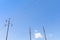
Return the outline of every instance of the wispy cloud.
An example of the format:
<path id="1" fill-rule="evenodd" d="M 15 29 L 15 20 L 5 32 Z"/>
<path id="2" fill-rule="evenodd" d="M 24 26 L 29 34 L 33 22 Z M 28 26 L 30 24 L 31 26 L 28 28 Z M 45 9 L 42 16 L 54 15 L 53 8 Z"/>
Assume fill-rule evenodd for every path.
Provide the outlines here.
<path id="1" fill-rule="evenodd" d="M 40 31 L 39 33 L 37 29 L 36 31 L 35 29 L 34 38 L 38 39 L 41 38 L 39 39 L 44 39 L 45 38 L 43 33 L 42 35 Z M 48 33 L 48 35 L 46 32 L 46 37 L 48 38 L 52 38 L 54 35 L 52 33 Z"/>
<path id="2" fill-rule="evenodd" d="M 53 37 L 53 33 L 52 35 L 51 33 L 47 36 L 52 37 Z"/>
<path id="3" fill-rule="evenodd" d="M 35 38 L 43 38 L 43 35 L 39 32 L 36 30 L 35 31 L 35 35 L 34 33 Z"/>

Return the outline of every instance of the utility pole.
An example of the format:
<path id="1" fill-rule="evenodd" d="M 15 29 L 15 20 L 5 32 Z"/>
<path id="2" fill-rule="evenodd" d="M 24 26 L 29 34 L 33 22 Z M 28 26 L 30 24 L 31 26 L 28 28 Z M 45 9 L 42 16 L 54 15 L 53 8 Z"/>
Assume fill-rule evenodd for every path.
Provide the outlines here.
<path id="1" fill-rule="evenodd" d="M 29 30 L 30 40 L 32 40 L 31 37 L 31 28 L 29 28 Z"/>
<path id="2" fill-rule="evenodd" d="M 47 40 L 46 34 L 44 26 L 43 27 L 44 36 L 45 40 Z"/>
<path id="3" fill-rule="evenodd" d="M 8 36 L 9 30 L 11 24 L 10 21 L 10 17 L 7 21 L 6 19 L 6 23 L 5 26 L 7 26 L 6 38 L 6 40 L 8 40 Z"/>

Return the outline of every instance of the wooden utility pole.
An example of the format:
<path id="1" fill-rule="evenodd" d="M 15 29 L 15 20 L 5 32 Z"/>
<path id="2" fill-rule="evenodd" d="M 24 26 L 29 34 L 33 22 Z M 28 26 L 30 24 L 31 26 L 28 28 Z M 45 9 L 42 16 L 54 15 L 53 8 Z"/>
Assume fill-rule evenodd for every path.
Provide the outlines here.
<path id="1" fill-rule="evenodd" d="M 7 21 L 6 19 L 6 23 L 5 26 L 7 26 L 7 31 L 6 36 L 6 40 L 8 40 L 8 36 L 9 28 L 11 24 L 10 21 L 10 17 Z"/>
<path id="2" fill-rule="evenodd" d="M 46 34 L 44 26 L 43 27 L 44 36 L 45 40 L 47 40 Z"/>
<path id="3" fill-rule="evenodd" d="M 31 28 L 29 28 L 29 30 L 30 40 L 32 40 L 31 37 Z"/>

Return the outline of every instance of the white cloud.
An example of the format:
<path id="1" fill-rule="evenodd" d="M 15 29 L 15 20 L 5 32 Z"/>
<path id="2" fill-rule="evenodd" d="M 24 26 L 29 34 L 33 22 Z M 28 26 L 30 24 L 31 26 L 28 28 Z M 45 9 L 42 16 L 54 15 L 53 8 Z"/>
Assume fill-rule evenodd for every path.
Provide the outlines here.
<path id="1" fill-rule="evenodd" d="M 35 33 L 35 38 L 43 38 L 42 34 L 38 32 Z"/>

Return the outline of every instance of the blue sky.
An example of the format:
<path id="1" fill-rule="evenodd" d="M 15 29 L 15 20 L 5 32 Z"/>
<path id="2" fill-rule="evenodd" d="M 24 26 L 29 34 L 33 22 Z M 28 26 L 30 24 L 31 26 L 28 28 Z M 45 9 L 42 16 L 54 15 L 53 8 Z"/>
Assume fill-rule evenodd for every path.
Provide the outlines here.
<path id="1" fill-rule="evenodd" d="M 0 40 L 5 40 L 6 32 L 6 27 L 4 26 L 5 24 L 5 20 L 9 18 L 10 17 L 11 18 L 11 22 L 13 25 L 13 27 L 10 27 L 9 33 L 8 40 L 29 40 L 29 27 L 31 27 L 32 33 L 32 40 L 43 40 L 45 39 L 41 38 L 36 39 L 34 36 L 35 30 L 36 30 L 43 35 L 43 28 L 42 30 L 43 23 L 46 31 L 47 39 L 50 40 L 60 40 L 60 30 L 59 32 L 60 28 L 60 0 L 0 0 Z"/>

